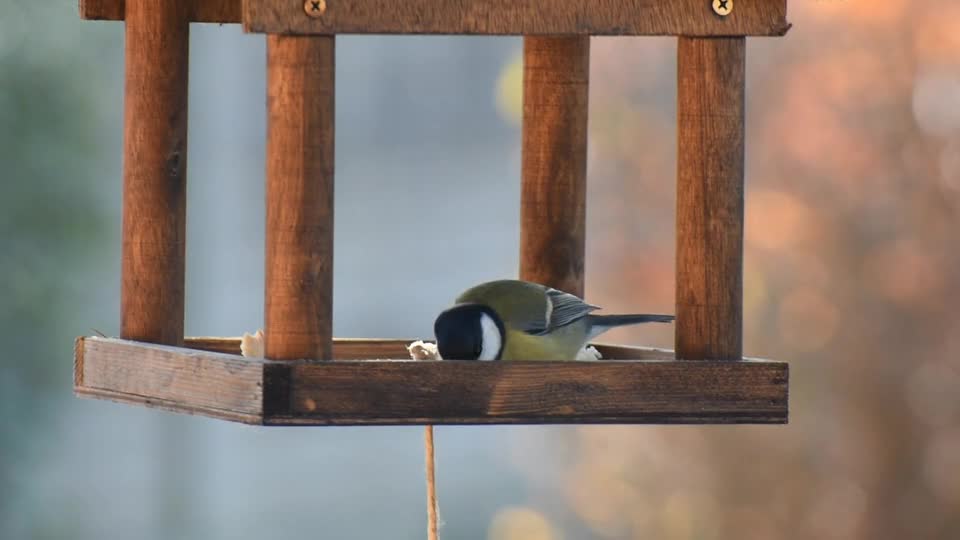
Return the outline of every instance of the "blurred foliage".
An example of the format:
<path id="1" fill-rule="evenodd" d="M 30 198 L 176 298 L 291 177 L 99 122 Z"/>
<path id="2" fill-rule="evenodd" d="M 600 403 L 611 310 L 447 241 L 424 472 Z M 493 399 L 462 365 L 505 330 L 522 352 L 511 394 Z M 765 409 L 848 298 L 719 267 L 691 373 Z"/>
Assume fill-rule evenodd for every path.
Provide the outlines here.
<path id="1" fill-rule="evenodd" d="M 13 1 L 0 4 L 0 123 L 0 156 L 4 193 L 0 200 L 0 296 L 3 305 L 0 316 L 5 357 L 0 364 L 0 410 L 4 419 L 0 431 L 0 537 L 9 538 L 18 534 L 42 536 L 43 527 L 58 527 L 57 523 L 30 519 L 29 514 L 45 510 L 32 504 L 31 477 L 25 473 L 41 447 L 52 442 L 40 433 L 51 434 L 42 425 L 57 421 L 57 407 L 72 398 L 62 361 L 69 357 L 78 317 L 88 308 L 79 304 L 85 296 L 80 287 L 102 263 L 99 239 L 105 234 L 107 216 L 101 211 L 91 187 L 102 159 L 100 142 L 89 136 L 88 126 L 97 118 L 99 100 L 92 92 L 98 85 L 83 83 L 84 77 L 96 77 L 100 71 L 77 60 L 75 36 L 65 30 L 73 14 L 52 3 Z M 27 41 L 28 36 L 43 31 L 50 39 Z M 64 84 L 66 73 L 72 73 L 75 84 Z M 32 530 L 16 529 L 33 520 Z"/>
<path id="2" fill-rule="evenodd" d="M 520 126 L 522 119 L 523 71 L 523 53 L 519 51 L 511 56 L 498 78 L 496 88 L 496 101 L 497 110 L 501 117 L 512 125 Z"/>
<path id="3" fill-rule="evenodd" d="M 587 525 L 589 538 L 699 540 L 792 538 L 851 539 L 960 539 L 960 253 L 956 237 L 960 220 L 960 4 L 954 0 L 791 1 L 789 18 L 795 25 L 784 39 L 748 39 L 747 176 L 745 279 L 745 354 L 791 361 L 791 418 L 789 426 L 584 428 L 552 435 L 540 451 L 569 445 L 575 449 L 561 464 L 564 505 L 546 514 L 564 527 Z M 674 281 L 675 39 L 593 39 L 592 62 L 587 293 L 590 300 L 613 310 L 671 309 Z M 617 334 L 621 339 L 670 346 L 669 330 L 634 329 Z M 522 471 L 541 467 L 524 454 L 516 456 Z M 549 506 L 555 493 L 530 502 L 534 507 Z M 507 532 L 493 536 L 499 540 L 523 537 Z"/>
<path id="4" fill-rule="evenodd" d="M 488 534 L 490 540 L 560 540 L 562 536 L 542 513 L 532 509 L 523 507 L 506 507 L 497 512 L 492 521 Z"/>

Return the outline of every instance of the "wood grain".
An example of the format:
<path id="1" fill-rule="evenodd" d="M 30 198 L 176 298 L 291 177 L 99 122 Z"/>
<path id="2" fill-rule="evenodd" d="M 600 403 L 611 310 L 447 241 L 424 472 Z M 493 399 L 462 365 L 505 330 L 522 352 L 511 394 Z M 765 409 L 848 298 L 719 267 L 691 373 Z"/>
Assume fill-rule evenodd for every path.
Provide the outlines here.
<path id="1" fill-rule="evenodd" d="M 79 394 L 177 411 L 251 423 L 260 423 L 262 404 L 262 362 L 229 355 L 122 340 L 92 337 L 77 339 L 76 351 L 75 391 Z"/>
<path id="2" fill-rule="evenodd" d="M 442 34 L 533 35 L 686 35 L 690 36 L 783 35 L 789 28 L 786 18 L 786 0 L 754 0 L 737 2 L 735 11 L 725 17 L 716 16 L 708 0 L 408 0 L 327 0 L 324 15 L 314 19 L 305 15 L 302 2 L 286 0 L 245 0 L 243 18 L 245 30 L 253 32 L 284 34 Z"/>
<path id="3" fill-rule="evenodd" d="M 241 338 L 237 337 L 186 337 L 184 340 L 184 347 L 190 349 L 236 355 L 241 355 Z"/>
<path id="4" fill-rule="evenodd" d="M 421 424 L 600 423 L 775 423 L 784 421 L 786 406 L 786 365 L 775 363 L 705 361 L 701 362 L 649 361 L 629 362 L 406 362 L 341 362 L 294 364 L 291 369 L 291 415 L 265 416 L 266 424 L 352 425 Z"/>
<path id="5" fill-rule="evenodd" d="M 676 352 L 680 359 L 739 359 L 742 355 L 742 335 L 744 176 L 745 38 L 680 38 L 678 50 L 678 143 L 676 283 Z"/>
<path id="6" fill-rule="evenodd" d="M 187 132 L 187 105 L 189 38 L 186 1 L 178 0 L 156 3 L 150 0 L 131 0 L 127 5 L 124 131 L 122 238 L 121 335 L 125 338 L 148 342 L 171 344 L 182 344 L 184 312 Z"/>
<path id="7" fill-rule="evenodd" d="M 521 279 L 543 284 L 580 296 L 584 293 L 584 261 L 586 214 L 587 133 L 590 38 L 582 36 L 568 37 L 528 37 L 524 39 L 520 274 Z"/>
<path id="8" fill-rule="evenodd" d="M 241 23 L 241 8 L 242 0 L 189 0 L 187 3 L 189 7 L 189 18 L 190 22 L 209 23 Z M 79 10 L 81 18 L 89 20 L 102 20 L 123 21 L 125 17 L 127 0 L 79 0 Z M 152 0 L 153 3 L 159 0 Z"/>
<path id="9" fill-rule="evenodd" d="M 334 106 L 334 37 L 267 36 L 267 87 L 268 115 L 266 209 L 265 353 L 268 358 L 278 360 L 301 358 L 331 359 L 333 282 Z"/>
<path id="10" fill-rule="evenodd" d="M 669 360 L 670 351 L 608 345 L 597 348 L 654 360 L 594 362 L 421 362 L 405 360 L 328 361 L 300 360 L 279 362 L 245 358 L 233 355 L 107 338 L 78 338 L 75 350 L 75 391 L 79 395 L 253 424 L 284 425 L 536 424 L 547 423 L 779 423 L 786 422 L 788 365 L 764 360 L 681 362 Z M 366 350 L 380 351 L 408 342 L 404 340 L 346 340 L 342 344 L 356 354 Z M 223 348 L 233 338 L 197 338 L 186 342 Z"/>

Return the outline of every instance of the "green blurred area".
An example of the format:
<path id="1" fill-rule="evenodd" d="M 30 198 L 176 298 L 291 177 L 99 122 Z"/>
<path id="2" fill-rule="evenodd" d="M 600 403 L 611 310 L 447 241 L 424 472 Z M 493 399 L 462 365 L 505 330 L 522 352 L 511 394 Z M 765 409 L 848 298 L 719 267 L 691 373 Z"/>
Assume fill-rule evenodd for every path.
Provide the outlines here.
<path id="1" fill-rule="evenodd" d="M 33 538 L 61 538 L 68 534 L 73 517 L 68 510 L 54 515 L 41 506 L 29 472 L 47 445 L 56 443 L 52 426 L 61 421 L 60 411 L 72 401 L 69 371 L 62 369 L 65 353 L 87 317 L 102 310 L 90 305 L 98 276 L 109 262 L 104 258 L 117 235 L 111 230 L 110 215 L 96 191 L 104 188 L 101 176 L 108 149 L 90 133 L 105 116 L 101 79 L 110 74 L 110 68 L 86 55 L 108 56 L 102 36 L 82 33 L 75 23 L 75 15 L 54 2 L 11 2 L 0 3 L 0 187 L 0 307 L 0 340 L 5 354 L 0 366 L 0 409 L 3 419 L 0 434 L 0 523 L 33 523 L 29 530 L 18 531 Z M 18 533 L 0 524 L 0 537 Z"/>

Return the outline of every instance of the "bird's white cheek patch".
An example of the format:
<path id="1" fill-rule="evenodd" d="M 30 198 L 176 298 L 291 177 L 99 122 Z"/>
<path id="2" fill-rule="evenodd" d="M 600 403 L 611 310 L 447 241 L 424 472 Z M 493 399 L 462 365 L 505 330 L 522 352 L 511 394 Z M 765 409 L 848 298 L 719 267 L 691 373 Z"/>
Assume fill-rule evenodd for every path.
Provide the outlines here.
<path id="1" fill-rule="evenodd" d="M 480 321 L 482 336 L 482 346 L 481 353 L 478 360 L 485 361 L 491 361 L 495 360 L 502 346 L 502 337 L 499 329 L 495 321 L 488 314 L 481 314 Z"/>

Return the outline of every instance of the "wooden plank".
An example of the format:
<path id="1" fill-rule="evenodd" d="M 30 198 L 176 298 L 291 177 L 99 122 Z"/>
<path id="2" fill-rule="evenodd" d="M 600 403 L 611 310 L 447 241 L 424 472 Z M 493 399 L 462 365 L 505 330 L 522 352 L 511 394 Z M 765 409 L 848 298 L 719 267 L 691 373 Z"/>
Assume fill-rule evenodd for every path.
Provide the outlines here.
<path id="1" fill-rule="evenodd" d="M 409 358 L 406 347 L 417 339 L 341 338 L 333 338 L 333 356 L 335 361 L 352 360 L 405 360 Z M 599 343 L 593 343 L 604 359 L 635 360 L 674 360 L 674 351 L 664 349 Z M 186 348 L 237 355 L 241 354 L 240 337 L 187 337 L 184 344 Z"/>
<path id="2" fill-rule="evenodd" d="M 678 359 L 740 359 L 742 355 L 742 333 L 744 174 L 745 38 L 680 38 L 678 49 L 678 150 L 676 256 L 676 348 Z"/>
<path id="3" fill-rule="evenodd" d="M 296 364 L 289 367 L 291 413 L 287 415 L 265 415 L 265 425 L 378 425 L 445 424 L 638 423 L 780 423 L 786 420 L 786 393 L 787 367 L 784 363 L 707 361 L 699 362 L 654 361 L 624 362 L 423 362 L 406 361 L 400 362 L 340 362 Z"/>
<path id="4" fill-rule="evenodd" d="M 361 425 L 607 423 L 781 423 L 786 421 L 788 367 L 786 363 L 762 361 L 718 361 L 680 362 L 669 360 L 670 351 L 600 344 L 599 348 L 612 358 L 614 352 L 655 360 L 580 362 L 422 362 L 402 360 L 329 361 L 297 360 L 279 362 L 244 358 L 235 355 L 106 338 L 79 338 L 76 344 L 75 392 L 79 395 L 247 423 L 274 425 Z M 407 340 L 347 340 L 343 343 L 358 355 L 365 346 L 376 350 L 405 345 Z M 187 342 L 224 348 L 229 340 L 221 338 L 204 338 Z"/>
<path id="5" fill-rule="evenodd" d="M 78 339 L 76 343 L 75 371 L 75 390 L 77 394 L 191 414 L 197 414 L 247 423 L 261 423 L 262 399 L 262 361 L 223 354 L 116 339 L 89 337 Z"/>
<path id="6" fill-rule="evenodd" d="M 333 342 L 332 357 L 337 360 L 397 359 L 405 359 L 410 358 L 406 346 L 416 340 L 361 338 L 334 338 Z M 240 337 L 190 337 L 185 339 L 185 347 L 201 350 L 239 355 L 241 354 Z"/>
<path id="7" fill-rule="evenodd" d="M 331 359 L 333 278 L 334 64 L 334 38 L 329 36 L 313 37 L 271 36 L 267 40 L 267 107 L 268 111 L 266 211 L 265 356 L 277 360 L 301 358 Z"/>
<path id="8" fill-rule="evenodd" d="M 121 291 L 121 337 L 153 343 L 179 344 L 183 341 L 186 221 L 187 104 L 189 31 L 187 1 L 171 0 L 162 3 L 149 0 L 130 0 L 125 28 L 125 79 Z"/>
<path id="9" fill-rule="evenodd" d="M 598 343 L 593 343 L 593 345 L 601 355 L 604 360 L 674 360 L 674 351 L 665 349 Z"/>
<path id="10" fill-rule="evenodd" d="M 584 260 L 586 216 L 587 133 L 590 38 L 585 36 L 568 37 L 526 37 L 524 43 L 520 272 L 521 279 L 539 283 L 580 296 L 584 293 Z"/>
<path id="11" fill-rule="evenodd" d="M 709 0 L 457 0 L 348 0 L 326 1 L 324 14 L 316 18 L 307 16 L 302 2 L 283 0 L 245 0 L 243 8 L 244 29 L 250 32 L 285 34 L 462 34 L 513 35 L 686 35 L 691 36 L 784 35 L 789 27 L 786 18 L 786 0 L 762 0 L 738 1 L 732 13 L 725 17 L 714 14 Z"/>
<path id="12" fill-rule="evenodd" d="M 241 355 L 241 350 L 240 346 L 241 338 L 225 337 L 186 337 L 184 340 L 184 347 L 186 348 L 211 352 L 218 352 L 226 354 L 237 355 Z"/>
<path id="13" fill-rule="evenodd" d="M 190 12 L 189 18 L 190 22 L 209 23 L 241 23 L 241 8 L 242 0 L 188 0 Z M 125 17 L 127 0 L 80 0 L 79 5 L 80 18 L 91 20 L 102 20 L 123 21 Z"/>

